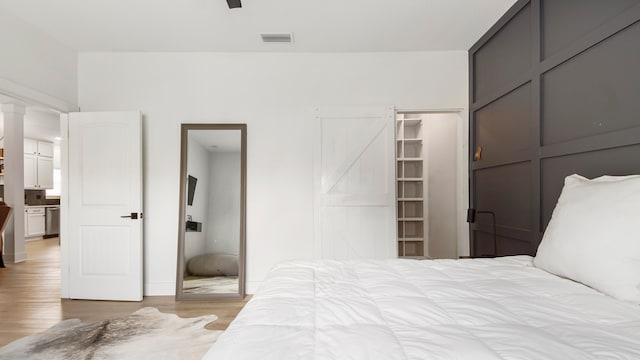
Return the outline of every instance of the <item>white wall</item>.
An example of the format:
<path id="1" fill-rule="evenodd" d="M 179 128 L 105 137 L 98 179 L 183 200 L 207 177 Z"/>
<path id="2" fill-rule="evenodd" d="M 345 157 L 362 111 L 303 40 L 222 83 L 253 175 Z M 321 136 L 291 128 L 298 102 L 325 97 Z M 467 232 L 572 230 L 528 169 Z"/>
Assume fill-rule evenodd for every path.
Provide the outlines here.
<path id="1" fill-rule="evenodd" d="M 0 43 L 2 47 L 2 56 L 0 56 L 0 78 L 37 91 L 72 104 L 77 103 L 77 56 L 76 52 L 20 20 L 2 11 L 0 15 Z"/>
<path id="2" fill-rule="evenodd" d="M 239 254 L 240 234 L 240 208 L 241 194 L 240 190 L 241 178 L 241 153 L 237 152 L 210 152 L 210 177 L 209 208 L 207 225 L 207 252 L 234 254 Z"/>
<path id="3" fill-rule="evenodd" d="M 423 122 L 424 154 L 428 177 L 426 186 L 428 187 L 427 195 L 428 217 L 428 255 L 433 258 L 457 258 L 458 254 L 457 233 L 457 216 L 459 212 L 457 199 L 458 159 L 458 128 L 460 117 L 454 113 L 443 113 L 441 114 L 429 114 L 423 115 Z"/>
<path id="4" fill-rule="evenodd" d="M 466 109 L 468 85 L 467 52 L 447 52 L 359 53 L 338 54 L 320 53 L 233 53 L 84 53 L 79 56 L 79 103 L 84 111 L 138 109 L 144 113 L 145 167 L 145 294 L 150 295 L 166 295 L 174 293 L 178 211 L 180 123 L 248 123 L 247 182 L 247 268 L 248 292 L 252 293 L 274 263 L 287 259 L 313 258 L 313 204 L 312 131 L 313 109 L 319 105 L 353 104 L 368 105 L 394 105 L 400 109 Z"/>
<path id="5" fill-rule="evenodd" d="M 207 232 L 208 224 L 207 220 L 209 204 L 210 162 L 210 158 L 208 150 L 202 145 L 196 141 L 188 140 L 188 148 L 187 175 L 193 176 L 197 179 L 192 206 L 186 205 L 186 215 L 192 217 L 192 221 L 203 223 L 202 232 L 185 232 L 185 261 L 194 256 L 206 253 L 207 243 Z"/>

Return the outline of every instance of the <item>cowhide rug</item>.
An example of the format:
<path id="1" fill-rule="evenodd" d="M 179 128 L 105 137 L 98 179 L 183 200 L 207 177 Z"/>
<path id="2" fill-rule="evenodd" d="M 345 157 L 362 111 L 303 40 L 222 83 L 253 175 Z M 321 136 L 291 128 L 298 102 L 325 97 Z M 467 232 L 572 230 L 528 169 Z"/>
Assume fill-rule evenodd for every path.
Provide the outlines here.
<path id="1" fill-rule="evenodd" d="M 218 318 L 214 315 L 180 319 L 177 315 L 161 313 L 155 308 L 148 307 L 139 310 L 128 317 L 88 324 L 82 322 L 78 319 L 65 320 L 43 332 L 14 341 L 0 349 L 0 359 L 52 360 L 57 359 L 71 360 L 134 359 L 201 359 L 223 331 L 206 330 L 204 326 Z"/>

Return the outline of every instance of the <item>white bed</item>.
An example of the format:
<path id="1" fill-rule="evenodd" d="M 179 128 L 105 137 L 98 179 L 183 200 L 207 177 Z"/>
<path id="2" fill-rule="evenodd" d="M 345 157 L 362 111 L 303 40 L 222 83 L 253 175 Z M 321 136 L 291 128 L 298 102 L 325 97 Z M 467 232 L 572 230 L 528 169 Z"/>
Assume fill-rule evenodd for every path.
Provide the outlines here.
<path id="1" fill-rule="evenodd" d="M 275 267 L 257 293 L 204 357 L 211 360 L 274 359 L 467 359 L 471 360 L 500 359 L 559 359 L 564 360 L 619 359 L 640 359 L 640 237 L 637 232 L 640 212 L 640 176 L 604 176 L 591 180 L 578 175 L 566 177 L 564 187 L 534 259 L 528 255 L 488 259 L 446 260 L 385 260 L 288 262 Z"/>
<path id="2" fill-rule="evenodd" d="M 217 360 L 232 359 L 494 359 L 640 359 L 640 305 L 612 298 L 586 286 L 548 273 L 533 266 L 531 256 L 516 256 L 492 259 L 446 260 L 331 261 L 327 260 L 282 263 L 274 268 L 259 290 L 206 355 L 205 359 Z"/>

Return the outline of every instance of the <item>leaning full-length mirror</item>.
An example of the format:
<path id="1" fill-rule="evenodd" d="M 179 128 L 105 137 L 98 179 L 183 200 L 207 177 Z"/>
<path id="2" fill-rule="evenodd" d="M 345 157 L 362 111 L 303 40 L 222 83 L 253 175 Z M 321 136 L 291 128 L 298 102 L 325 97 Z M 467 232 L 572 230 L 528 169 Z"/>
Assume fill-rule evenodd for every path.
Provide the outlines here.
<path id="1" fill-rule="evenodd" d="M 214 299 L 243 298 L 245 289 L 245 224 L 246 184 L 246 124 L 183 124 L 181 130 L 181 170 L 179 222 L 180 226 L 177 268 L 176 296 L 178 300 L 197 299 Z"/>

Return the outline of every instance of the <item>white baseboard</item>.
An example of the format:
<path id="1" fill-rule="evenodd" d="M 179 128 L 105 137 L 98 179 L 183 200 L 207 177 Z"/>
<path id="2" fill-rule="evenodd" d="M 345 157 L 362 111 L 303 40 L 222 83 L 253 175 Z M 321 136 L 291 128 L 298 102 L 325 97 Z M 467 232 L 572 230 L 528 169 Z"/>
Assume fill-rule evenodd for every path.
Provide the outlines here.
<path id="1" fill-rule="evenodd" d="M 25 242 L 29 242 L 41 240 L 43 240 L 45 239 L 41 236 L 36 236 L 38 237 L 25 238 Z"/>
<path id="2" fill-rule="evenodd" d="M 3 257 L 6 262 L 11 263 L 18 263 L 23 262 L 27 260 L 27 253 L 25 252 L 19 252 L 21 253 L 11 254 L 3 254 Z"/>
<path id="3" fill-rule="evenodd" d="M 144 296 L 175 296 L 175 282 L 164 282 L 162 283 L 144 283 Z M 262 282 L 247 282 L 246 287 L 246 294 L 254 294 Z"/>

